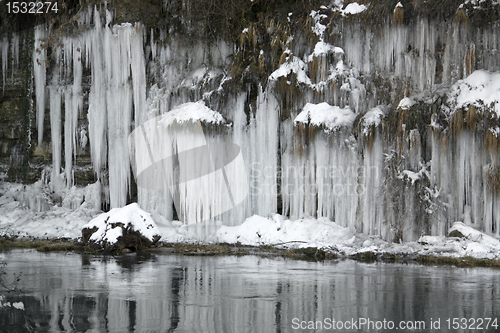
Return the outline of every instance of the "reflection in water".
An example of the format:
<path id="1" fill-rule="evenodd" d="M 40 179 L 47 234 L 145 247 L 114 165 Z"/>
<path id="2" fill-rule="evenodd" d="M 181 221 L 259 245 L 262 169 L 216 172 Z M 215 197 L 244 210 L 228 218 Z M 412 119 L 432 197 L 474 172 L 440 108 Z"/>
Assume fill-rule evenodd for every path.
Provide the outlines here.
<path id="1" fill-rule="evenodd" d="M 236 257 L 141 256 L 135 254 L 116 257 L 49 253 L 18 250 L 0 254 L 0 261 L 7 261 L 6 278 L 22 271 L 21 280 L 17 286 L 23 293 L 7 293 L 0 290 L 5 302 L 23 302 L 24 310 L 0 306 L 0 332 L 24 332 L 29 330 L 55 332 L 293 332 L 293 323 L 330 319 L 348 321 L 366 318 L 376 321 L 424 321 L 427 327 L 413 332 L 429 332 L 430 320 L 441 319 L 441 332 L 452 331 L 446 329 L 446 318 L 475 318 L 494 317 L 500 313 L 500 275 L 497 270 L 424 267 L 415 265 L 365 264 L 350 261 L 330 262 L 301 262 L 277 258 L 271 259 L 252 256 Z M 360 327 L 359 332 L 384 332 L 389 330 L 370 330 Z M 312 332 L 316 330 L 303 329 L 295 331 Z M 482 332 L 495 332 L 493 328 Z"/>

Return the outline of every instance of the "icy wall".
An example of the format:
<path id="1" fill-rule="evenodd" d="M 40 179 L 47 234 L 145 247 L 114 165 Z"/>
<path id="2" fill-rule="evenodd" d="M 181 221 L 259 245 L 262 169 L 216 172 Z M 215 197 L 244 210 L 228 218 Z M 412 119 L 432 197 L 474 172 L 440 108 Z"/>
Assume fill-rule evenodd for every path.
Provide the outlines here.
<path id="1" fill-rule="evenodd" d="M 96 182 L 102 197 L 92 199 L 94 205 L 114 208 L 136 200 L 144 210 L 155 210 L 171 220 L 176 215 L 170 190 L 136 187 L 130 162 L 128 135 L 147 121 L 163 115 L 184 103 L 200 101 L 223 116 L 224 125 L 205 124 L 203 128 L 207 141 L 236 143 L 242 150 L 250 193 L 241 204 L 218 218 L 230 225 L 239 224 L 254 213 L 265 216 L 278 212 L 292 218 L 326 217 L 356 232 L 378 235 L 390 240 L 415 240 L 423 234 L 442 235 L 458 219 L 489 233 L 499 234 L 500 222 L 498 139 L 498 77 L 494 72 L 500 70 L 498 21 L 492 20 L 480 26 L 473 19 L 482 8 L 472 1 L 456 5 L 450 18 L 420 16 L 411 1 L 384 5 L 386 17 L 370 25 L 368 12 L 380 4 L 348 6 L 339 0 L 307 12 L 301 22 L 292 11 L 280 19 L 260 18 L 241 30 L 236 40 L 195 35 L 198 24 L 180 16 L 184 30 L 172 27 L 152 28 L 140 22 L 115 24 L 117 13 L 100 6 L 84 7 L 74 19 L 78 28 L 70 34 L 56 34 L 47 25 L 38 25 L 20 41 L 19 35 L 11 34 L 1 39 L 3 89 L 2 116 L 9 125 L 16 122 L 7 116 L 13 102 L 8 90 L 15 86 L 14 73 L 25 72 L 28 103 L 16 107 L 26 114 L 17 126 L 3 127 L 0 132 L 2 165 L 7 180 L 41 181 L 48 185 L 42 191 L 54 201 L 62 200 L 72 187 Z M 222 203 L 213 200 L 209 208 L 186 193 L 184 202 L 195 217 Z M 27 67 L 19 69 L 19 43 L 23 50 L 30 50 Z M 21 179 L 14 171 L 24 167 L 36 176 Z M 497 2 L 487 2 L 491 10 L 499 11 Z M 190 2 L 183 2 L 183 10 L 190 12 Z M 168 16 L 172 2 L 164 3 Z M 299 20 L 306 29 L 296 29 Z M 49 209 L 38 203 L 34 209 Z M 416 11 L 410 18 L 404 11 Z"/>

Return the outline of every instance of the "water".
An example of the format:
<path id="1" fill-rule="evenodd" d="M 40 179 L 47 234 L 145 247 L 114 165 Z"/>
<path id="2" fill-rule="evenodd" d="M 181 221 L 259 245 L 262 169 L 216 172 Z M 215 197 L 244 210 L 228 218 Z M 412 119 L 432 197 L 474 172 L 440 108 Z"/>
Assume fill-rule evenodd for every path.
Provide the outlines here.
<path id="1" fill-rule="evenodd" d="M 27 326 L 38 332 L 332 332 L 345 332 L 349 330 L 330 330 L 328 325 L 332 319 L 357 324 L 358 328 L 348 332 L 389 332 L 392 330 L 373 327 L 385 323 L 387 328 L 393 320 L 396 329 L 400 321 L 423 322 L 426 326 L 411 332 L 466 332 L 470 330 L 447 330 L 447 318 L 471 318 L 500 317 L 500 273 L 496 270 L 392 264 L 367 264 L 350 261 L 304 262 L 278 258 L 263 258 L 255 256 L 198 257 L 167 255 L 148 255 L 100 256 L 16 250 L 0 254 L 0 262 L 7 262 L 3 283 L 10 284 L 14 275 L 22 272 L 16 287 L 20 292 L 10 292 L 0 289 L 0 295 L 4 295 L 4 302 L 23 302 L 24 310 L 7 307 L 0 308 L 0 332 L 26 332 Z M 441 330 L 430 330 L 430 323 L 439 319 Z M 373 321 L 372 327 L 361 326 L 362 318 Z M 322 321 L 324 328 L 309 321 Z M 306 329 L 313 324 L 319 329 Z M 491 328 L 483 332 L 494 332 L 495 328 Z"/>

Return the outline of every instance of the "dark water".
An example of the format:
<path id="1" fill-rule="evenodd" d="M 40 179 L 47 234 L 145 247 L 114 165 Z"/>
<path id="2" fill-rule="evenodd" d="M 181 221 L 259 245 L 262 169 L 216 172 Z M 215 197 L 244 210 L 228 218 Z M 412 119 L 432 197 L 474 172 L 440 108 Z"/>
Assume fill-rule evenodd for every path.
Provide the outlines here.
<path id="1" fill-rule="evenodd" d="M 492 320 L 488 329 L 484 319 L 479 331 L 480 318 L 500 318 L 500 271 L 488 269 L 468 269 L 391 264 L 364 264 L 351 261 L 329 262 L 305 262 L 255 257 L 195 257 L 162 255 L 140 256 L 135 254 L 116 257 L 48 253 L 18 250 L 0 254 L 0 262 L 6 262 L 4 284 L 11 286 L 14 275 L 21 274 L 14 293 L 0 288 L 4 305 L 0 310 L 0 322 L 1 332 L 299 332 L 500 332 L 500 323 L 497 330 Z M 6 306 L 5 302 L 23 302 L 24 310 Z M 397 329 L 402 322 L 417 329 Z M 431 320 L 437 328 L 436 320 L 440 323 L 439 329 L 431 329 Z M 468 328 L 452 330 L 455 317 L 455 326 Z"/>

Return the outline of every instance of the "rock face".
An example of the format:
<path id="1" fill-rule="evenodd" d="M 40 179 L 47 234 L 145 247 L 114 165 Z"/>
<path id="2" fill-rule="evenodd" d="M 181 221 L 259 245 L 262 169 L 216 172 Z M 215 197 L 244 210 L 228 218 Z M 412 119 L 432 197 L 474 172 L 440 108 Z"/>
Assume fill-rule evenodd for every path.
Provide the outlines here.
<path id="1" fill-rule="evenodd" d="M 134 251 L 149 247 L 158 242 L 161 237 L 160 231 L 148 213 L 139 208 L 138 204 L 134 203 L 127 206 L 110 210 L 108 213 L 103 213 L 84 226 L 82 230 L 82 241 L 87 247 L 92 248 L 102 249 L 106 251 L 116 251 L 127 250 Z"/>
<path id="2" fill-rule="evenodd" d="M 422 235 L 446 235 L 453 222 L 466 217 L 471 224 L 485 232 L 500 234 L 500 128 L 498 100 L 486 100 L 484 96 L 498 96 L 497 78 L 490 72 L 500 71 L 500 61 L 496 48 L 500 44 L 499 1 L 361 1 L 367 6 L 344 6 L 344 1 L 224 0 L 217 6 L 210 0 L 165 1 L 155 0 L 142 1 L 118 0 L 103 6 L 99 0 L 71 1 L 72 14 L 52 15 L 47 25 L 23 30 L 1 29 L 3 95 L 0 99 L 0 176 L 5 180 L 32 183 L 42 179 L 47 183 L 63 174 L 66 189 L 99 181 L 103 188 L 102 206 L 114 208 L 135 200 L 147 211 L 155 210 L 169 220 L 175 216 L 172 194 L 162 188 L 138 189 L 132 176 L 127 136 L 150 119 L 166 113 L 184 103 L 202 101 L 211 109 L 217 111 L 232 125 L 203 128 L 208 138 L 237 144 L 241 148 L 252 190 L 244 203 L 220 219 L 229 224 L 241 224 L 248 216 L 280 213 L 293 219 L 304 217 L 327 218 L 352 231 L 379 236 L 388 240 L 416 240 Z M 353 116 L 347 125 L 330 127 L 309 117 L 297 118 L 308 105 L 322 105 L 329 104 L 328 110 L 344 110 Z M 115 221 L 105 227 L 124 237 L 128 227 L 123 221 Z M 194 201 L 191 213 L 201 216 L 208 208 Z M 337 116 L 330 113 L 325 118 L 336 124 Z"/>

